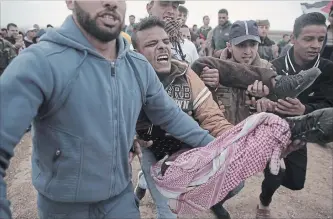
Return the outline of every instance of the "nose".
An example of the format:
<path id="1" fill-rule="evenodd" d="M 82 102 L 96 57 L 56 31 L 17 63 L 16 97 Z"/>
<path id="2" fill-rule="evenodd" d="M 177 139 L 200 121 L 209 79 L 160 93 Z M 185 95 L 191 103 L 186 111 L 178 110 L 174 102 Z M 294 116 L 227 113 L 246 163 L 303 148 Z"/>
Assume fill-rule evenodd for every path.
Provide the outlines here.
<path id="1" fill-rule="evenodd" d="M 317 49 L 322 47 L 323 42 L 320 41 L 316 39 L 317 40 L 314 40 L 311 46 L 312 46 L 312 47 Z"/>
<path id="2" fill-rule="evenodd" d="M 103 7 L 111 9 L 115 9 L 119 6 L 117 6 L 117 1 L 111 0 L 104 0 L 102 1 L 101 2 Z"/>
<path id="3" fill-rule="evenodd" d="M 165 7 L 165 14 L 166 12 L 168 16 L 173 17 L 176 13 L 177 8 L 176 10 L 172 5 L 172 3 L 171 3 L 169 4 Z"/>
<path id="4" fill-rule="evenodd" d="M 251 52 L 251 47 L 249 46 L 245 46 L 244 49 L 244 53 L 246 54 L 250 54 Z"/>
<path id="5" fill-rule="evenodd" d="M 167 46 L 163 41 L 160 41 L 157 46 L 158 51 L 159 50 L 164 50 L 162 51 L 166 50 Z"/>

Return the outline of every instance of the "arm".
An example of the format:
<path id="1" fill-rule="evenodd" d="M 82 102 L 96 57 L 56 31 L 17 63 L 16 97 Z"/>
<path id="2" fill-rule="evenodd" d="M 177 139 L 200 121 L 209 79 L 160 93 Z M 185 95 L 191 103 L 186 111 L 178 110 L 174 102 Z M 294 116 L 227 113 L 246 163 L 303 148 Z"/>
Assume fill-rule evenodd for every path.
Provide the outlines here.
<path id="1" fill-rule="evenodd" d="M 194 101 L 193 103 L 194 117 L 199 123 L 202 128 L 209 131 L 215 137 L 220 135 L 227 130 L 234 126 L 228 122 L 225 118 L 223 113 L 219 108 L 217 104 L 213 99 L 211 92 L 209 90 L 195 73 L 190 69 L 187 74 L 187 77 L 190 84 Z"/>
<path id="2" fill-rule="evenodd" d="M 32 49 L 24 52 L 14 59 L 4 72 L 0 79 L 0 91 L 1 95 L 0 114 L 1 121 L 0 130 L 0 209 L 0 218 L 6 219 L 11 217 L 8 200 L 6 198 L 6 185 L 3 179 L 5 175 L 5 171 L 8 167 L 10 158 L 12 157 L 14 148 L 24 134 L 26 129 L 37 114 L 39 107 L 43 102 L 47 95 L 46 90 L 52 90 L 53 85 L 52 76 L 43 74 L 51 71 L 43 60 L 43 57 L 32 53 Z"/>
<path id="3" fill-rule="evenodd" d="M 314 92 L 313 96 L 309 96 L 308 99 L 307 104 L 303 104 L 305 105 L 305 110 L 304 114 L 307 114 L 319 109 L 333 107 L 333 76 L 332 71 L 333 67 L 333 63 L 328 63 L 322 70 L 323 73 L 319 76 L 318 81 L 319 82 L 314 82 L 317 84 L 315 89 L 313 90 Z"/>
<path id="4" fill-rule="evenodd" d="M 214 139 L 208 132 L 200 128 L 198 124 L 178 107 L 173 99 L 167 94 L 157 76 L 153 68 L 149 65 L 147 70 L 148 72 L 148 82 L 146 96 L 146 105 L 142 106 L 147 116 L 154 125 L 157 125 L 176 138 L 189 145 L 196 147 L 205 146 Z"/>
<path id="5" fill-rule="evenodd" d="M 253 84 L 256 80 L 261 81 L 271 90 L 273 90 L 272 78 L 276 77 L 276 73 L 274 70 L 266 68 L 262 68 L 248 65 L 244 65 L 216 58 L 210 57 L 201 57 L 192 64 L 191 68 L 202 78 L 203 77 L 202 73 L 205 66 L 211 69 L 217 69 L 219 74 L 219 84 L 230 87 L 232 84 L 232 87 L 242 89 L 247 89 L 249 85 Z"/>

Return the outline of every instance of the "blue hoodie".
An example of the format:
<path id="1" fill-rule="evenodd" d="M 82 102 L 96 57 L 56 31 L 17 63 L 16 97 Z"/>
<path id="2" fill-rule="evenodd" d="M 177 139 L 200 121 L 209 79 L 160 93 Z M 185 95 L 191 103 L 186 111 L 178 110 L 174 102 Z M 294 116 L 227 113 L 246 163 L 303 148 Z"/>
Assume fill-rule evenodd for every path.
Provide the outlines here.
<path id="1" fill-rule="evenodd" d="M 84 36 L 70 15 L 59 30 L 52 29 L 42 36 L 41 41 L 25 50 L 8 66 L 0 80 L 1 97 L 0 114 L 1 118 L 0 133 L 0 151 L 13 157 L 13 150 L 29 125 L 33 120 L 33 139 L 32 176 L 33 184 L 39 192 L 54 201 L 67 202 L 94 202 L 105 200 L 122 192 L 127 186 L 131 179 L 131 172 L 128 157 L 135 133 L 135 127 L 141 108 L 145 111 L 151 121 L 182 141 L 194 147 L 204 146 L 214 139 L 206 131 L 201 129 L 196 122 L 184 113 L 169 96 L 164 90 L 154 70 L 145 58 L 140 54 L 130 51 L 128 43 L 121 37 L 117 39 L 118 57 L 113 63 L 101 56 Z M 0 174 L 0 183 L 3 178 Z"/>

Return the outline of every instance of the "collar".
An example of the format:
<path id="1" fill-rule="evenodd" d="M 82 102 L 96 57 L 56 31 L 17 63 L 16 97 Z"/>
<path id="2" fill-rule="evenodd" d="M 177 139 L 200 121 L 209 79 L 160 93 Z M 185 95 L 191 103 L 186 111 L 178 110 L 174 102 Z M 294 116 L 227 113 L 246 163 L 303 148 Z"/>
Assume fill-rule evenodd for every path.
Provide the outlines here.
<path id="1" fill-rule="evenodd" d="M 305 70 L 309 69 L 313 67 L 318 67 L 320 62 L 320 54 L 318 54 L 317 58 L 308 63 L 303 66 L 298 65 L 295 61 L 294 58 L 294 48 L 292 47 L 288 50 L 287 54 L 284 59 L 285 63 L 285 70 L 287 70 L 283 72 L 287 75 L 290 73 L 292 74 L 296 74 L 300 72 L 301 70 Z"/>

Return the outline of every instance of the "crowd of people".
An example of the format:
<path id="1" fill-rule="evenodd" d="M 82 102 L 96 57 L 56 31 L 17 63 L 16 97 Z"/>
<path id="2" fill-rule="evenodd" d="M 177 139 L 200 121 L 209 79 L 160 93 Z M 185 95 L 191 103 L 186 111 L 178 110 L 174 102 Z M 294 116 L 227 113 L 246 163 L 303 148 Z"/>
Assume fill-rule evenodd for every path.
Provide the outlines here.
<path id="1" fill-rule="evenodd" d="M 1 30 L 0 77 L 1 98 L 0 113 L 1 117 L 0 136 L 0 218 L 11 218 L 10 203 L 6 196 L 6 184 L 4 180 L 10 159 L 14 156 L 14 148 L 31 124 L 33 133 L 32 183 L 38 192 L 38 218 L 140 218 L 139 203 L 149 189 L 156 206 L 157 218 L 176 218 L 181 215 L 192 215 L 209 208 L 218 219 L 232 218 L 223 204 L 238 193 L 246 185 L 245 180 L 258 172 L 266 173 L 258 197 L 256 218 L 262 219 L 271 217 L 270 207 L 274 193 L 282 185 L 292 190 L 301 190 L 305 184 L 307 165 L 307 142 L 323 145 L 333 141 L 333 64 L 332 60 L 333 40 L 333 6 L 328 18 L 331 25 L 327 27 L 325 16 L 317 12 L 300 15 L 294 22 L 292 35 L 284 34 L 280 42 L 275 42 L 268 38 L 270 26 L 269 20 L 241 20 L 230 23 L 228 10 L 222 9 L 217 12 L 218 26 L 212 29 L 209 16 L 203 16 L 203 26 L 193 25 L 191 29 L 187 24 L 188 12 L 184 1 L 168 1 L 150 0 L 146 7 L 149 16 L 137 22 L 134 15 L 129 15 L 129 25 L 125 25 L 126 1 L 65 1 L 72 13 L 58 29 L 50 25 L 44 30 L 35 25 L 24 34 L 19 32 L 16 24 L 11 23 Z M 139 158 L 142 170 L 138 175 L 138 184 L 133 187 L 131 163 L 136 154 Z"/>

